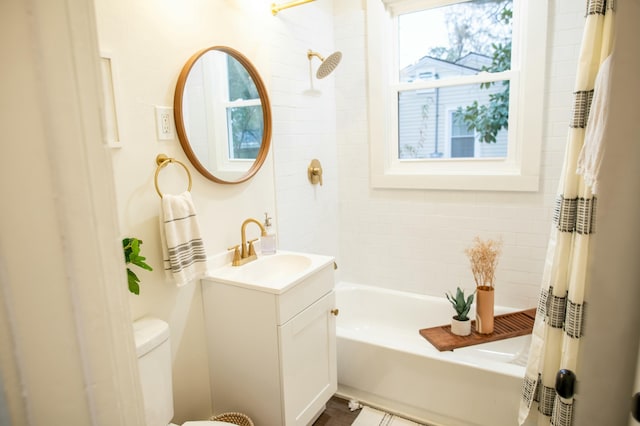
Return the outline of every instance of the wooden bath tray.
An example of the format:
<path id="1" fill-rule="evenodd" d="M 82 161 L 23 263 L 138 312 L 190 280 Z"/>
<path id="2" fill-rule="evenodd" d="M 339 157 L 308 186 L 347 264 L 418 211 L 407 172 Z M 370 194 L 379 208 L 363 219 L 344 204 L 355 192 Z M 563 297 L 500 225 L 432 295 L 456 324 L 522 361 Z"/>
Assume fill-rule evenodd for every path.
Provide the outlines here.
<path id="1" fill-rule="evenodd" d="M 440 351 L 449 351 L 458 348 L 490 342 L 523 335 L 531 334 L 535 320 L 536 308 L 500 315 L 494 316 L 494 332 L 487 335 L 475 333 L 475 320 L 472 320 L 471 329 L 471 334 L 468 336 L 458 336 L 451 333 L 450 329 L 451 325 L 445 325 L 429 328 L 419 330 L 420 335 L 427 340 Z"/>

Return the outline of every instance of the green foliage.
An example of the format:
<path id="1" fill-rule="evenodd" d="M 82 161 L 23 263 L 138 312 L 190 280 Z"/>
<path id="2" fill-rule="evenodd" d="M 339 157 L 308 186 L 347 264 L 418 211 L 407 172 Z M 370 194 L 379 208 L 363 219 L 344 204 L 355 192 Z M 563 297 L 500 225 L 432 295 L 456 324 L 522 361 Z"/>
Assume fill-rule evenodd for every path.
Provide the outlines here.
<path id="1" fill-rule="evenodd" d="M 465 123 L 469 131 L 474 130 L 479 133 L 481 142 L 490 143 L 495 143 L 498 132 L 502 129 L 508 129 L 508 118 L 510 86 L 508 81 L 504 82 L 485 82 L 480 85 L 481 89 L 487 89 L 498 83 L 504 87 L 501 91 L 489 95 L 489 103 L 485 105 L 481 105 L 476 101 L 464 108 L 460 107 L 457 109 L 458 115 Z M 504 43 L 492 43 L 493 52 L 491 64 L 482 68 L 482 71 L 489 72 L 500 72 L 510 69 L 512 44 L 511 39 Z M 512 10 L 505 8 L 500 12 L 499 19 L 505 23 L 510 23 L 512 16 Z"/>
<path id="2" fill-rule="evenodd" d="M 149 271 L 153 271 L 152 267 L 145 263 L 146 258 L 140 255 L 140 247 L 143 242 L 136 238 L 124 238 L 122 241 L 125 260 L 126 264 L 132 264 Z M 140 281 L 136 274 L 129 268 L 127 266 L 127 273 L 129 292 L 139 295 L 140 290 L 139 285 Z"/>
<path id="3" fill-rule="evenodd" d="M 469 296 L 465 299 L 464 291 L 458 287 L 455 297 L 449 293 L 445 293 L 446 297 L 452 305 L 457 314 L 454 318 L 460 321 L 465 321 L 469 319 L 467 315 L 469 312 L 474 299 L 475 292 Z"/>
<path id="4" fill-rule="evenodd" d="M 255 158 L 257 152 L 250 152 L 243 154 L 241 150 L 243 143 L 251 141 L 260 143 L 264 129 L 262 106 L 248 106 L 244 106 L 230 107 L 230 134 L 233 138 L 234 158 Z M 232 102 L 243 100 L 259 99 L 260 97 L 256 84 L 246 69 L 239 61 L 228 55 L 227 64 L 229 97 L 228 101 Z"/>

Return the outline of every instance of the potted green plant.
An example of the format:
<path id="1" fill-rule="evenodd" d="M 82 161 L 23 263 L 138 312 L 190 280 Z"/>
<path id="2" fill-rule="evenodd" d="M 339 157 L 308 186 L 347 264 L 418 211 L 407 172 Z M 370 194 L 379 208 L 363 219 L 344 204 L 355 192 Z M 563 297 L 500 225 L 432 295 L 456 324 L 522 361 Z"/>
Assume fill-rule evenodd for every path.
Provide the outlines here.
<path id="1" fill-rule="evenodd" d="M 468 336 L 471 332 L 471 322 L 468 316 L 472 304 L 474 299 L 474 293 L 465 298 L 464 291 L 458 287 L 455 296 L 449 293 L 445 293 L 445 295 L 454 308 L 456 315 L 452 317 L 451 330 L 452 333 L 460 336 Z"/>
<path id="2" fill-rule="evenodd" d="M 146 258 L 140 255 L 140 247 L 143 242 L 136 238 L 132 237 L 130 238 L 124 238 L 122 241 L 125 260 L 126 264 L 133 264 L 145 270 L 152 271 L 152 267 L 145 263 Z M 128 287 L 130 292 L 139 295 L 140 290 L 139 285 L 140 281 L 136 274 L 128 267 L 127 268 Z"/>

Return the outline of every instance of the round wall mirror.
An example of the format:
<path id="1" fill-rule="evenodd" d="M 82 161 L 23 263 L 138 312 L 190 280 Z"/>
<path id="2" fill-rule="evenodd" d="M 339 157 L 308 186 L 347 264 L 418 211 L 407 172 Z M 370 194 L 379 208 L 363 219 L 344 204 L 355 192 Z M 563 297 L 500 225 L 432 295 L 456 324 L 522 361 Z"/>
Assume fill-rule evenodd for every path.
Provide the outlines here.
<path id="1" fill-rule="evenodd" d="M 271 109 L 266 88 L 256 69 L 246 57 L 234 49 L 224 46 L 215 46 L 198 51 L 185 64 L 179 76 L 174 97 L 174 112 L 177 135 L 184 151 L 193 165 L 202 175 L 215 182 L 227 184 L 241 183 L 249 179 L 260 169 L 268 153 L 271 136 Z"/>

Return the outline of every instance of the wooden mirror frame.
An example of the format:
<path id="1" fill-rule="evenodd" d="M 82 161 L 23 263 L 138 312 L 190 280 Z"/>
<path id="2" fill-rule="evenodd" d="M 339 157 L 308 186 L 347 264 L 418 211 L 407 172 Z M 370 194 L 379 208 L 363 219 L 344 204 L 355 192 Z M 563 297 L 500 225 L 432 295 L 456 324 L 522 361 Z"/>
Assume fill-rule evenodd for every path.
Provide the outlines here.
<path id="1" fill-rule="evenodd" d="M 192 164 L 199 172 L 208 179 L 221 184 L 236 184 L 244 182 L 254 176 L 264 163 L 270 149 L 272 118 L 269 97 L 264 84 L 257 70 L 249 60 L 238 51 L 226 46 L 213 46 L 199 51 L 189 58 L 183 67 L 179 75 L 174 96 L 174 117 L 177 134 L 181 145 L 185 153 Z M 252 79 L 260 97 L 263 114 L 263 132 L 261 145 L 255 160 L 247 172 L 237 180 L 229 181 L 217 177 L 202 164 L 193 150 L 188 139 L 184 123 L 184 118 L 182 109 L 184 89 L 189 74 L 195 62 L 208 52 L 213 50 L 220 51 L 231 56 L 241 63 Z"/>

